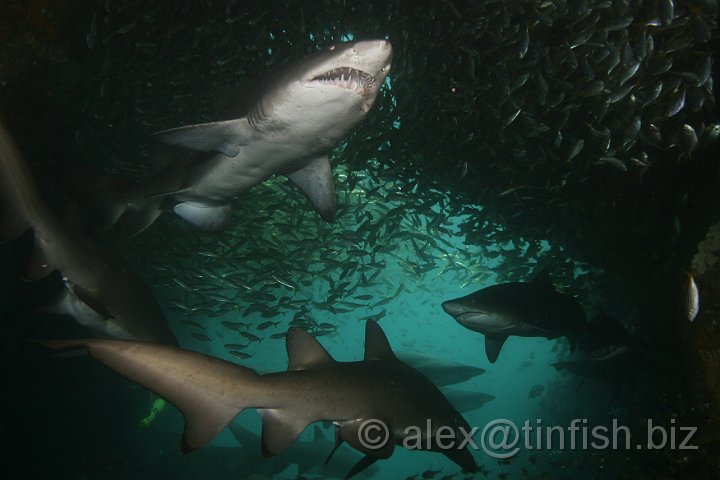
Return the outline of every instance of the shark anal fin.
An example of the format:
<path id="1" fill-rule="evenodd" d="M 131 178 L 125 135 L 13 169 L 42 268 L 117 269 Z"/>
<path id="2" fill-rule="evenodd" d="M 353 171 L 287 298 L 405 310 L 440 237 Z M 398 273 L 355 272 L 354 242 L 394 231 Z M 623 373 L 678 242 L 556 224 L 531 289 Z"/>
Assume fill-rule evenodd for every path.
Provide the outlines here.
<path id="1" fill-rule="evenodd" d="M 314 208 L 326 222 L 332 222 L 335 218 L 336 203 L 335 192 L 330 164 L 327 156 L 322 156 L 315 159 L 303 167 L 292 172 L 286 173 L 286 177 L 307 195 Z"/>
<path id="2" fill-rule="evenodd" d="M 248 142 L 251 135 L 250 128 L 245 118 L 186 126 L 162 131 L 154 134 L 161 141 L 167 144 L 183 147 L 195 151 L 206 152 L 217 151 L 231 158 L 239 154 L 240 148 Z"/>
<path id="3" fill-rule="evenodd" d="M 201 230 L 209 232 L 217 232 L 224 229 L 230 222 L 230 205 L 207 205 L 195 202 L 182 202 L 174 206 L 173 211 L 183 218 L 187 222 Z"/>
<path id="4" fill-rule="evenodd" d="M 352 469 L 348 472 L 344 478 L 345 480 L 349 479 L 365 470 L 366 469 L 379 460 L 379 458 L 368 455 L 366 455 L 352 467 Z"/>
<path id="5" fill-rule="evenodd" d="M 286 345 L 289 361 L 288 370 L 304 370 L 310 368 L 334 363 L 333 359 L 321 344 L 312 336 L 300 328 L 295 327 L 289 329 L 286 338 Z"/>
<path id="6" fill-rule="evenodd" d="M 82 286 L 76 284 L 72 286 L 73 292 L 79 300 L 90 308 L 103 318 L 107 320 L 108 319 L 114 318 L 108 307 L 89 290 L 82 287 Z"/>
<path id="7" fill-rule="evenodd" d="M 490 363 L 495 363 L 504 344 L 508 337 L 500 335 L 485 335 L 485 342 L 486 354 L 488 359 Z"/>
<path id="8" fill-rule="evenodd" d="M 291 445 L 308 424 L 312 422 L 305 418 L 295 416 L 289 412 L 281 409 L 260 409 L 258 410 L 262 417 L 262 452 L 264 457 L 275 455 L 281 453 Z"/>
<path id="9" fill-rule="evenodd" d="M 391 347 L 383 330 L 375 320 L 369 319 L 366 324 L 365 341 L 365 351 L 364 360 L 382 360 L 397 359 Z"/>

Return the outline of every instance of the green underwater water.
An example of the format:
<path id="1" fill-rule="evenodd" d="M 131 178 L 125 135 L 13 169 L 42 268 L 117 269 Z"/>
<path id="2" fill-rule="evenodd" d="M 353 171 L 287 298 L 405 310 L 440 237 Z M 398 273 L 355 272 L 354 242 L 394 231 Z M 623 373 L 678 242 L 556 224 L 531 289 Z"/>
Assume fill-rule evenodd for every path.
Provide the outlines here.
<path id="1" fill-rule="evenodd" d="M 716 219 L 717 144 L 707 139 L 718 118 L 712 81 L 717 68 L 710 38 L 717 39 L 712 2 L 487 2 L 369 3 L 354 6 L 347 2 L 245 4 L 233 1 L 153 5 L 140 2 L 75 2 L 48 6 L 10 2 L 0 16 L 18 20 L 0 29 L 4 62 L 1 105 L 49 203 L 61 210 L 74 175 L 70 160 L 133 177 L 148 173 L 151 132 L 209 119 L 213 94 L 218 90 L 334 42 L 356 38 L 388 38 L 396 49 L 393 71 L 368 119 L 330 154 L 338 201 L 337 222 L 323 223 L 300 192 L 282 178 L 272 178 L 234 200 L 231 227 L 220 233 L 200 233 L 169 213 L 121 247 L 128 263 L 152 288 L 181 346 L 269 373 L 288 367 L 283 332 L 299 318 L 337 361 L 361 360 L 366 319 L 377 319 L 395 351 L 415 352 L 486 369 L 485 373 L 453 387 L 496 397 L 464 417 L 481 429 L 499 419 L 565 427 L 574 419 L 586 419 L 589 426 L 612 426 L 613 418 L 633 432 L 632 449 L 523 449 L 505 461 L 474 451 L 481 472 L 470 476 L 440 454 L 396 449 L 391 459 L 378 462 L 367 478 L 715 478 L 717 437 L 705 372 L 683 337 L 684 270 L 708 224 Z M 227 429 L 208 446 L 185 457 L 177 453 L 184 419 L 168 405 L 147 428 L 138 426 L 152 404 L 150 393 L 85 357 L 54 357 L 29 340 L 86 337 L 90 334 L 68 318 L 41 312 L 44 286 L 20 282 L 32 240 L 27 236 L 0 246 L 2 288 L 0 292 L 3 389 L 1 430 L 4 459 L 29 478 L 86 479 L 297 479 L 301 474 L 294 464 L 279 472 L 281 460 L 260 457 L 260 417 L 244 411 L 234 422 L 258 436 L 256 444 L 241 445 Z M 530 280 L 546 268 L 556 289 L 577 299 L 591 318 L 606 311 L 633 334 L 657 347 L 628 362 L 621 388 L 554 369 L 553 362 L 573 358 L 566 339 L 510 337 L 495 364 L 488 363 L 482 335 L 463 328 L 441 309 L 441 303 L 501 282 Z M 642 67 L 629 81 L 637 98 L 608 103 L 621 87 L 613 75 L 598 96 L 588 90 L 608 66 L 592 59 L 606 48 L 624 58 L 627 44 Z M 645 441 L 647 419 L 664 426 L 698 426 L 695 450 L 635 448 L 635 440 Z M 297 442 L 330 446 L 334 432 L 322 424 L 323 442 L 309 426 Z M 697 68 L 705 57 L 713 59 L 710 83 L 696 87 Z M 676 88 L 640 107 L 658 78 Z M 691 150 L 676 136 L 691 124 L 700 140 Z M 689 105 L 670 118 L 664 114 L 682 90 Z M 655 39 L 655 57 L 639 58 L 648 31 Z M 652 143 L 650 123 L 660 125 L 665 144 Z M 666 4 L 674 4 L 674 21 L 663 26 Z M 698 108 L 690 108 L 690 96 L 708 96 Z M 527 53 L 521 53 L 524 30 L 531 32 Z M 656 64 L 669 57 L 675 65 L 666 71 Z M 707 22 L 711 37 L 706 38 L 698 22 Z M 643 130 L 633 132 L 635 118 L 642 118 Z M 325 474 L 309 471 L 304 478 L 322 478 Z M 319 468 L 329 450 L 317 454 Z"/>

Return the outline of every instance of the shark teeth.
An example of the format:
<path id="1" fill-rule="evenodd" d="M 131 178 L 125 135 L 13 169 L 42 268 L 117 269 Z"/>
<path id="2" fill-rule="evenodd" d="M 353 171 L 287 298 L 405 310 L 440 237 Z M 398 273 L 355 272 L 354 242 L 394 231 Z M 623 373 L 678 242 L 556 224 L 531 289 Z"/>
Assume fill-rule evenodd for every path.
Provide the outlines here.
<path id="1" fill-rule="evenodd" d="M 368 95 L 375 81 L 374 77 L 367 73 L 350 67 L 341 67 L 326 72 L 314 77 L 311 81 L 323 84 L 334 85 L 357 93 L 363 95 Z"/>

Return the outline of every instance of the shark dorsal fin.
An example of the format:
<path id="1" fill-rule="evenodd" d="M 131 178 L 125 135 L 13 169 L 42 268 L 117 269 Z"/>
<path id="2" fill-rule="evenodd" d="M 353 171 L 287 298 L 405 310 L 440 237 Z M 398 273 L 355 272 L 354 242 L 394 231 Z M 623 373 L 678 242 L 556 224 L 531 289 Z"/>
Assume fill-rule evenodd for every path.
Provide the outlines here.
<path id="1" fill-rule="evenodd" d="M 286 345 L 289 361 L 288 370 L 304 370 L 310 368 L 333 363 L 334 361 L 328 353 L 316 339 L 300 328 L 293 327 L 289 329 L 286 338 Z"/>
<path id="2" fill-rule="evenodd" d="M 381 360 L 396 359 L 395 355 L 392 350 L 385 334 L 382 329 L 376 321 L 371 319 L 367 321 L 366 325 L 365 348 L 364 360 Z"/>

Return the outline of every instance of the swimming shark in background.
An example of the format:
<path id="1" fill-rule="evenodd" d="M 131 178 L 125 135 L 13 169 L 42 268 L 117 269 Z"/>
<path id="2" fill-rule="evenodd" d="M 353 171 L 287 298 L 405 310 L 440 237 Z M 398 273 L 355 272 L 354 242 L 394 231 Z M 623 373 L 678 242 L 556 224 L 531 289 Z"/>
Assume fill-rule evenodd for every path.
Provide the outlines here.
<path id="1" fill-rule="evenodd" d="M 162 149 L 163 164 L 157 173 L 139 184 L 116 189 L 104 198 L 104 206 L 90 224 L 97 229 L 108 228 L 122 216 L 125 233 L 132 235 L 144 230 L 166 209 L 171 208 L 186 221 L 203 230 L 220 230 L 228 224 L 230 217 L 230 203 L 233 198 L 275 174 L 285 175 L 308 196 L 311 203 L 324 220 L 333 222 L 335 214 L 335 194 L 328 154 L 333 147 L 358 124 L 371 109 L 391 68 L 392 48 L 387 40 L 369 40 L 344 43 L 310 55 L 273 73 L 254 91 L 245 92 L 251 99 L 228 98 L 223 102 L 224 120 L 176 128 L 155 134 L 156 140 L 171 147 Z"/>
<path id="2" fill-rule="evenodd" d="M 383 331 L 374 320 L 366 322 L 365 360 L 354 362 L 336 362 L 315 338 L 297 327 L 290 328 L 286 337 L 289 365 L 287 371 L 260 375 L 253 370 L 205 355 L 169 346 L 140 342 L 91 339 L 41 342 L 45 346 L 56 349 L 86 347 L 90 355 L 115 371 L 149 389 L 181 410 L 186 422 L 180 451 L 186 453 L 204 446 L 226 427 L 241 410 L 257 407 L 262 417 L 262 451 L 265 456 L 276 455 L 286 450 L 309 424 L 319 421 L 332 421 L 336 427 L 336 445 L 346 443 L 365 455 L 348 473 L 348 478 L 364 470 L 378 460 L 391 457 L 396 445 L 415 433 L 408 427 L 430 425 L 432 432 L 422 432 L 422 446 L 417 441 L 413 446 L 442 453 L 466 471 L 475 471 L 476 463 L 468 448 L 444 448 L 436 442 L 438 429 L 454 433 L 459 446 L 471 427 L 431 381 L 396 358 Z M 373 422 L 380 430 L 373 430 L 373 444 L 369 446 L 365 422 Z"/>
<path id="3" fill-rule="evenodd" d="M 484 373 L 484 369 L 463 364 L 419 353 L 402 351 L 396 353 L 397 358 L 414 368 L 431 380 L 436 386 L 441 387 L 453 384 L 461 383 Z"/>
<path id="4" fill-rule="evenodd" d="M 636 338 L 616 319 L 602 312 L 588 324 L 588 334 L 582 337 L 579 347 L 579 351 L 569 359 L 553 363 L 552 366 L 558 371 L 564 370 L 583 378 L 576 389 L 579 390 L 588 378 L 598 380 L 610 386 L 616 394 L 620 393 L 626 385 L 633 384 L 635 374 L 650 366 L 649 360 L 642 356 L 640 352 L 665 354 L 674 353 L 672 349 Z"/>
<path id="5" fill-rule="evenodd" d="M 583 308 L 571 297 L 556 291 L 547 274 L 544 270 L 530 282 L 511 282 L 490 286 L 469 295 L 442 303 L 442 308 L 459 323 L 468 329 L 484 334 L 487 358 L 492 364 L 496 361 L 504 343 L 510 335 L 553 338 L 567 336 L 573 349 L 575 345 L 575 336 L 586 333 L 587 320 Z"/>
<path id="6" fill-rule="evenodd" d="M 24 276 L 25 280 L 37 280 L 59 270 L 65 287 L 59 301 L 52 310 L 73 316 L 77 322 L 89 328 L 99 336 L 123 339 L 145 340 L 169 344 L 178 344 L 150 287 L 132 272 L 125 268 L 113 266 L 107 253 L 91 239 L 66 224 L 47 208 L 35 186 L 35 181 L 5 127 L 0 122 L 0 241 L 11 241 L 32 228 L 34 235 L 34 251 Z"/>

